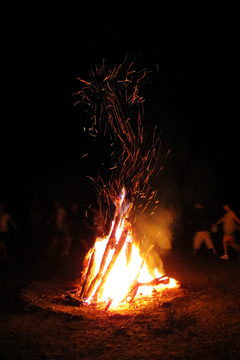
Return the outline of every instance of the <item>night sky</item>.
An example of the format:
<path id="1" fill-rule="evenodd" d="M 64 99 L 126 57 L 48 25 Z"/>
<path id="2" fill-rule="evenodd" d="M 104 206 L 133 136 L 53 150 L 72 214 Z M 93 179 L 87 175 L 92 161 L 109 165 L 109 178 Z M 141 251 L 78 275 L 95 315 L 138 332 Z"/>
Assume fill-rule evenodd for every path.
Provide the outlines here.
<path id="1" fill-rule="evenodd" d="M 1 108 L 1 198 L 11 206 L 18 202 L 26 202 L 34 195 L 48 199 L 60 196 L 81 201 L 88 187 L 85 176 L 91 173 L 91 166 L 81 156 L 86 150 L 89 140 L 83 129 L 88 117 L 81 105 L 74 107 L 75 98 L 70 95 L 82 88 L 77 78 L 89 80 L 88 71 L 95 64 L 100 65 L 103 57 L 110 70 L 116 64 L 122 63 L 127 54 L 134 57 L 140 54 L 136 61 L 136 69 L 147 68 L 153 72 L 150 81 L 142 90 L 146 101 L 143 123 L 150 128 L 155 123 L 162 132 L 162 155 L 171 150 L 164 164 L 162 174 L 159 180 L 159 196 L 178 199 L 183 205 L 200 198 L 209 203 L 219 203 L 228 200 L 240 205 L 239 97 L 239 14 L 237 0 L 220 5 L 210 1 L 171 1 L 119 2 L 101 1 L 95 2 L 70 1 L 53 5 L 48 2 L 38 2 L 5 5 L 2 14 L 2 50 L 1 83 L 2 87 Z"/>

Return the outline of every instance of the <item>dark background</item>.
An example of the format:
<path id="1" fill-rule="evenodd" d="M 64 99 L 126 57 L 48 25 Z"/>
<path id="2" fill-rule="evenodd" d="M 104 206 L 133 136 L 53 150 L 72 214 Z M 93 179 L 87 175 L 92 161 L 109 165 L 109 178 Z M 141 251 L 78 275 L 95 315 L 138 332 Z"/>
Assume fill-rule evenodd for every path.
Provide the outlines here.
<path id="1" fill-rule="evenodd" d="M 67 201 L 77 201 L 85 205 L 94 199 L 92 183 L 85 176 L 91 174 L 93 162 L 80 156 L 88 151 L 89 139 L 83 128 L 86 123 L 87 115 L 81 105 L 74 107 L 75 99 L 71 95 L 82 87 L 77 78 L 89 80 L 88 71 L 95 64 L 101 65 L 102 58 L 106 58 L 106 67 L 113 68 L 114 64 L 122 63 L 127 54 L 139 55 L 135 67 L 153 69 L 152 81 L 141 90 L 146 100 L 144 122 L 148 128 L 156 123 L 162 132 L 162 158 L 171 148 L 159 180 L 159 197 L 164 201 L 176 202 L 186 209 L 196 201 L 204 201 L 218 212 L 224 201 L 231 201 L 236 209 L 240 208 L 239 171 L 239 14 L 237 1 L 220 4 L 209 1 L 145 1 L 142 5 L 138 2 L 72 1 L 52 5 L 48 2 L 34 2 L 27 4 L 8 3 L 2 10 L 2 49 L 1 84 L 2 88 L 1 105 L 1 201 L 6 203 L 10 209 L 26 207 L 35 196 L 46 203 L 60 197 Z M 157 64 L 160 70 L 156 74 Z"/>

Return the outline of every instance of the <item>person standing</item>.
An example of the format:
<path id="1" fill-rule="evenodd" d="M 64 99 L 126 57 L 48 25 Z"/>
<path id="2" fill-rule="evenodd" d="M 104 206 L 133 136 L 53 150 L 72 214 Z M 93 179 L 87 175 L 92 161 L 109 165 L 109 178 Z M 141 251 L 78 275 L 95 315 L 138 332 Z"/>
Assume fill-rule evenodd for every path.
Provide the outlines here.
<path id="1" fill-rule="evenodd" d="M 240 220 L 237 218 L 236 214 L 232 211 L 231 206 L 230 204 L 225 204 L 223 207 L 225 211 L 225 213 L 222 218 L 221 218 L 212 226 L 216 226 L 222 223 L 223 225 L 223 234 L 224 232 L 223 239 L 224 254 L 225 255 L 221 256 L 221 259 L 225 260 L 229 259 L 227 251 L 228 246 L 232 247 L 234 249 L 238 252 L 240 258 L 240 245 L 236 243 L 235 235 L 235 231 L 237 228 L 236 223 L 240 224 Z"/>
<path id="2" fill-rule="evenodd" d="M 81 215 L 79 211 L 79 205 L 75 203 L 73 203 L 69 212 L 68 213 L 66 223 L 66 242 L 64 248 L 64 253 L 65 255 L 69 255 L 69 251 L 73 240 L 74 241 L 75 241 L 80 238 L 81 229 L 81 225 L 80 221 L 81 219 Z"/>
<path id="3" fill-rule="evenodd" d="M 10 223 L 16 231 L 17 229 L 17 228 L 15 224 L 13 222 L 9 214 L 4 212 L 4 205 L 0 205 L 0 249 L 2 250 L 3 256 L 6 260 L 8 257 L 7 251 L 6 249 L 6 245 L 8 242 L 9 236 L 8 227 L 8 223 Z"/>
<path id="4" fill-rule="evenodd" d="M 202 204 L 196 202 L 195 207 L 193 222 L 194 230 L 195 232 L 193 240 L 193 255 L 197 255 L 196 254 L 202 243 L 204 241 L 206 245 L 209 250 L 211 249 L 214 255 L 215 254 L 216 256 L 216 252 L 212 241 L 209 230 L 210 226 L 206 212 Z"/>
<path id="5" fill-rule="evenodd" d="M 58 243 L 63 242 L 63 248 L 66 242 L 66 236 L 67 220 L 66 222 L 67 214 L 65 208 L 57 201 L 55 201 L 54 204 L 55 211 L 53 217 L 49 220 L 47 222 L 48 224 L 52 222 L 54 222 L 55 229 L 54 234 L 54 236 L 49 249 L 46 253 L 52 253 Z"/>

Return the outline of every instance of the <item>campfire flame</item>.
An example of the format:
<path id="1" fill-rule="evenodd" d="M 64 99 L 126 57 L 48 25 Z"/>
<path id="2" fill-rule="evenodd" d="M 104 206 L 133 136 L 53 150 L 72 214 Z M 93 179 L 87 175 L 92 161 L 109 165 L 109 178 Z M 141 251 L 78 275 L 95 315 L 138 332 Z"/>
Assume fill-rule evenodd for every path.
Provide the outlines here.
<path id="1" fill-rule="evenodd" d="M 153 131 L 151 145 L 149 143 L 141 122 L 143 111 L 144 98 L 140 96 L 139 89 L 145 82 L 150 73 L 145 69 L 138 71 L 133 68 L 135 60 L 129 62 L 128 56 L 121 65 L 114 67 L 112 71 L 105 68 L 105 59 L 99 68 L 96 66 L 89 71 L 91 82 L 80 79 L 83 87 L 79 92 L 75 93 L 80 99 L 76 102 L 90 106 L 93 113 L 89 133 L 97 144 L 96 138 L 104 136 L 105 140 L 101 144 L 101 149 L 95 148 L 93 154 L 106 153 L 111 154 L 107 161 L 101 161 L 102 173 L 99 172 L 96 180 L 89 176 L 94 182 L 100 208 L 104 216 L 105 222 L 113 218 L 112 225 L 108 234 L 103 238 L 97 238 L 93 247 L 86 255 L 83 264 L 80 298 L 86 303 L 107 302 L 106 309 L 117 304 L 133 300 L 137 293 L 150 294 L 155 287 L 162 288 L 177 286 L 177 282 L 162 275 L 155 269 L 155 279 L 150 274 L 147 267 L 147 259 L 151 251 L 151 246 L 146 253 L 141 256 L 139 249 L 134 245 L 133 232 L 134 221 L 130 221 L 138 211 L 145 212 L 157 194 L 157 190 L 153 189 L 150 179 L 154 178 L 154 185 L 162 168 L 159 164 L 159 155 L 161 144 L 160 137 L 156 133 L 156 126 Z M 155 200 L 151 214 L 156 210 L 158 201 Z M 113 204 L 115 208 L 113 217 L 111 211 Z M 108 179 L 104 179 L 102 174 L 107 175 Z"/>
<path id="2" fill-rule="evenodd" d="M 143 259 L 140 254 L 140 250 L 133 242 L 132 225 L 126 218 L 122 218 L 119 222 L 117 228 L 115 228 L 115 221 L 112 222 L 110 234 L 104 238 L 97 238 L 93 248 L 89 250 L 86 257 L 88 265 L 84 275 L 85 281 L 81 295 L 84 302 L 89 303 L 94 302 L 108 304 L 106 309 L 116 306 L 126 301 L 132 300 L 135 296 L 140 294 L 149 297 L 157 286 L 158 291 L 179 286 L 175 280 L 159 273 L 155 267 L 155 279 L 150 275 L 146 262 L 148 253 Z M 125 197 L 121 197 L 119 212 L 121 213 Z M 102 260 L 106 258 L 105 264 Z M 84 285 L 88 282 L 88 287 Z M 114 238 L 114 242 L 110 241 Z"/>

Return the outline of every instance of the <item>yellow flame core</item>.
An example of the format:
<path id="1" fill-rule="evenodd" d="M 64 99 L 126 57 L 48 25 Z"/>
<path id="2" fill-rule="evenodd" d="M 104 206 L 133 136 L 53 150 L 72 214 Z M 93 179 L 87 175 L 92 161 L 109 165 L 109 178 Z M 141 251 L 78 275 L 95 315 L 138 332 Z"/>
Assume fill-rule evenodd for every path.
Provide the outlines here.
<path id="1" fill-rule="evenodd" d="M 151 282 L 154 278 L 149 273 L 146 263 L 141 267 L 143 261 L 138 248 L 134 243 L 132 246 L 132 250 L 130 262 L 127 265 L 126 253 L 126 249 L 128 242 L 132 242 L 132 235 L 130 231 L 124 245 L 110 273 L 107 278 L 102 295 L 97 301 L 107 301 L 112 298 L 112 307 L 116 306 L 125 298 L 129 291 L 129 288 L 133 281 L 136 280 L 141 283 Z M 98 273 L 103 255 L 109 239 L 108 238 L 101 239 L 97 239 L 95 243 L 95 254 L 96 258 L 95 271 L 94 277 Z M 178 286 L 177 282 L 171 278 L 168 284 L 161 284 L 157 285 L 157 289 L 160 291 L 166 288 L 172 288 Z M 140 286 L 138 292 L 144 295 L 151 295 L 154 287 L 152 286 Z M 105 267 L 104 272 L 110 263 L 115 250 L 113 248 L 109 253 Z M 117 241 L 119 241 L 123 225 L 121 222 L 116 234 Z M 163 276 L 155 268 L 155 279 Z M 90 302 L 98 286 L 98 283 L 92 293 L 89 299 Z"/>

